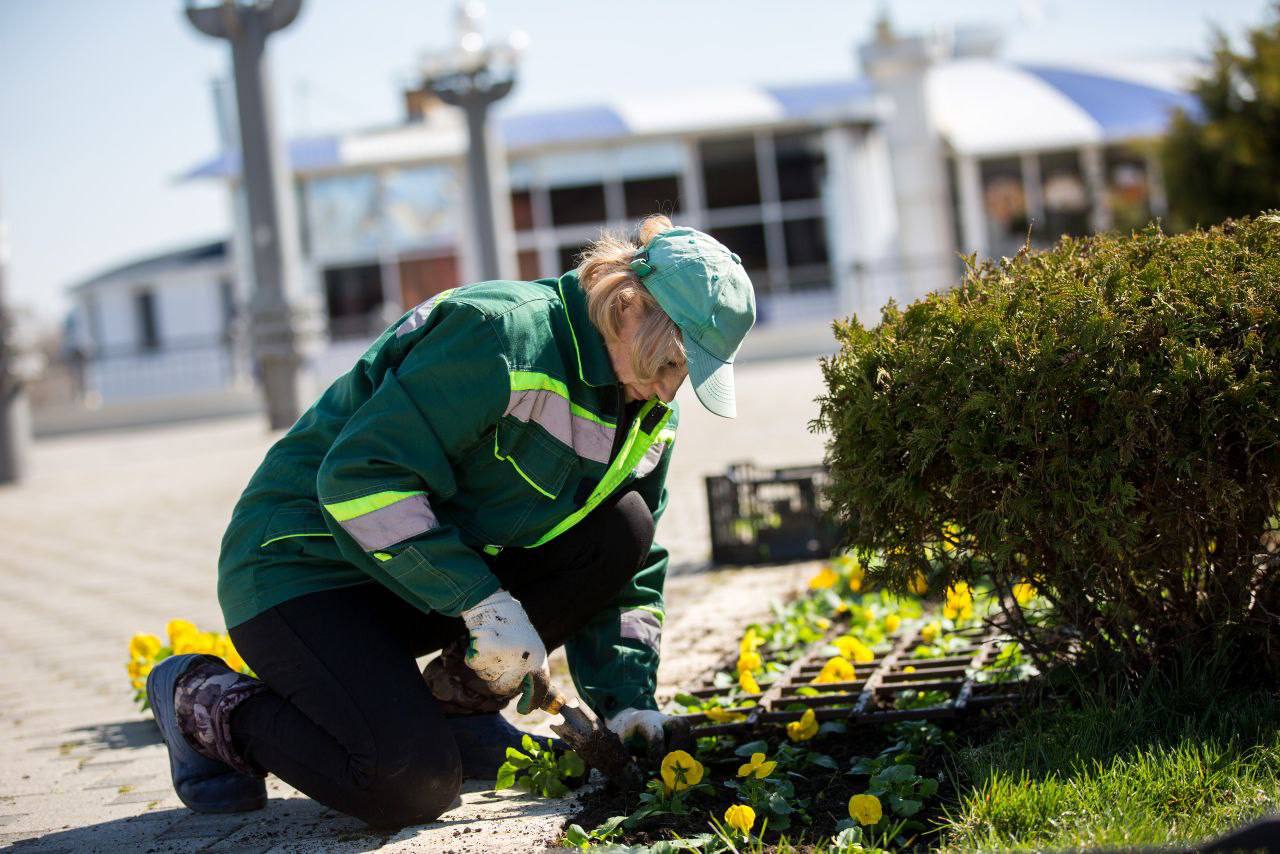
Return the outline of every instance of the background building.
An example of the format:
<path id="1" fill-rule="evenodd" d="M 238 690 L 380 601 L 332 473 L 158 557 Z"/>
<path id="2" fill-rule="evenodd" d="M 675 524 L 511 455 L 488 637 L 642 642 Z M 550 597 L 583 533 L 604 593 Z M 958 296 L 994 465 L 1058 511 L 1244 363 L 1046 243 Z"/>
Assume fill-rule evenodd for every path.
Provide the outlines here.
<path id="1" fill-rule="evenodd" d="M 507 116 L 498 127 L 506 170 L 496 183 L 509 198 L 511 217 L 500 244 L 512 249 L 504 263 L 520 278 L 552 277 L 574 266 L 576 256 L 603 228 L 628 229 L 643 215 L 657 210 L 715 235 L 742 256 L 759 294 L 760 325 L 748 342 L 745 358 L 822 352 L 831 348 L 830 321 L 853 313 L 870 324 L 890 298 L 903 304 L 957 281 L 961 254 L 1010 255 L 1028 239 L 1040 246 L 1067 234 L 1136 226 L 1164 213 L 1163 190 L 1150 143 L 1162 133 L 1174 108 L 1197 109 L 1184 88 L 1193 69 L 1174 63 L 1123 63 L 1085 67 L 1020 65 L 997 59 L 997 38 L 983 30 L 903 39 L 883 25 L 859 52 L 866 77 L 789 86 L 740 86 L 628 95 L 604 104 Z M 298 198 L 307 276 L 328 317 L 328 343 L 314 364 L 322 381 L 341 373 L 388 322 L 432 294 L 476 278 L 476 249 L 466 228 L 465 129 L 459 116 L 422 90 L 409 90 L 404 124 L 291 142 L 289 150 Z M 223 154 L 192 169 L 187 178 L 226 181 L 235 225 L 226 252 L 160 255 L 95 278 L 76 289 L 77 316 L 85 317 L 86 384 L 106 402 L 245 383 L 236 316 L 248 290 L 247 229 L 230 110 L 222 109 Z"/>

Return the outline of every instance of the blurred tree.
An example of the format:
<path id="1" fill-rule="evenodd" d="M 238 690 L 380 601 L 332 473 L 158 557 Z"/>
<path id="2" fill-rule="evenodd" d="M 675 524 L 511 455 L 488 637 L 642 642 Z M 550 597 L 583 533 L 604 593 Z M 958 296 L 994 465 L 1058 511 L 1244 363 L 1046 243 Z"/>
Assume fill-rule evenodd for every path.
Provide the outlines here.
<path id="1" fill-rule="evenodd" d="M 1193 89 L 1201 104 L 1201 116 L 1177 115 L 1163 144 L 1163 166 L 1173 228 L 1180 230 L 1219 222 L 1227 218 L 1250 215 L 1280 206 L 1280 0 L 1272 5 L 1270 21 L 1247 34 L 1247 51 L 1236 53 L 1223 32 L 1215 31 L 1212 66 Z"/>

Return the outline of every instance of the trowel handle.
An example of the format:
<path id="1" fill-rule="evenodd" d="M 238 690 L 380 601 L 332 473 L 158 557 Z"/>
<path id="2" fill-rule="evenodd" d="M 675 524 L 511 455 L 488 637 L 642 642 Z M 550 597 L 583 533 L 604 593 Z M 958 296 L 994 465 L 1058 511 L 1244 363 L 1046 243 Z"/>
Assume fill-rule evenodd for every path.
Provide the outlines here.
<path id="1" fill-rule="evenodd" d="M 521 684 L 522 693 L 517 705 L 517 711 L 521 714 L 528 714 L 534 709 L 541 709 L 551 714 L 558 714 L 567 700 L 551 682 L 546 671 L 539 670 L 525 676 Z"/>

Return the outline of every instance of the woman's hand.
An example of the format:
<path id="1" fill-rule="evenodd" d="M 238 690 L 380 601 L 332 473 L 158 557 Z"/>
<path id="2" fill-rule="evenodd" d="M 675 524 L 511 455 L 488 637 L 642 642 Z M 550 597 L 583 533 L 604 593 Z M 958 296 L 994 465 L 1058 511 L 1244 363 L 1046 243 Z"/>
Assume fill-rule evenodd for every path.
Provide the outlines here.
<path id="1" fill-rule="evenodd" d="M 461 614 L 470 634 L 470 642 L 465 661 L 488 685 L 495 693 L 505 697 L 515 693 L 527 675 L 547 668 L 547 655 L 544 644 L 520 603 L 505 590 L 499 590 Z"/>

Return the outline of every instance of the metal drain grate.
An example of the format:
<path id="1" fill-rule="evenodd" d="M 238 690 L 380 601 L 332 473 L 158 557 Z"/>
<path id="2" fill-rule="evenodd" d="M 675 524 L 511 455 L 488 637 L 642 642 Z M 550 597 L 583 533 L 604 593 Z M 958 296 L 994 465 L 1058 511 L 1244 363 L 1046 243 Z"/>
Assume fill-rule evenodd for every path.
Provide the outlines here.
<path id="1" fill-rule="evenodd" d="M 909 654 L 918 641 L 918 628 L 912 628 L 895 638 L 891 650 L 869 662 L 854 665 L 859 678 L 852 681 L 812 685 L 826 658 L 820 651 L 848 628 L 839 624 L 802 653 L 760 694 L 742 696 L 742 700 L 755 700 L 754 706 L 725 707 L 724 712 L 746 715 L 744 720 L 719 723 L 710 720 L 704 712 L 679 715 L 693 726 L 693 736 L 740 734 L 762 724 L 781 724 L 796 720 L 798 712 L 787 708 L 798 705 L 813 709 L 818 721 L 841 720 L 857 723 L 954 719 L 967 711 L 1017 699 L 1009 683 L 977 682 L 975 676 L 1010 638 L 997 626 L 984 626 L 948 633 L 963 638 L 966 643 L 942 658 L 911 658 Z M 944 691 L 947 699 L 923 708 L 896 709 L 896 700 L 906 692 Z M 734 672 L 736 657 L 728 656 L 703 682 L 710 687 L 717 671 Z M 707 687 L 685 692 L 702 700 L 722 694 L 725 689 Z M 802 691 L 807 688 L 821 692 Z"/>

